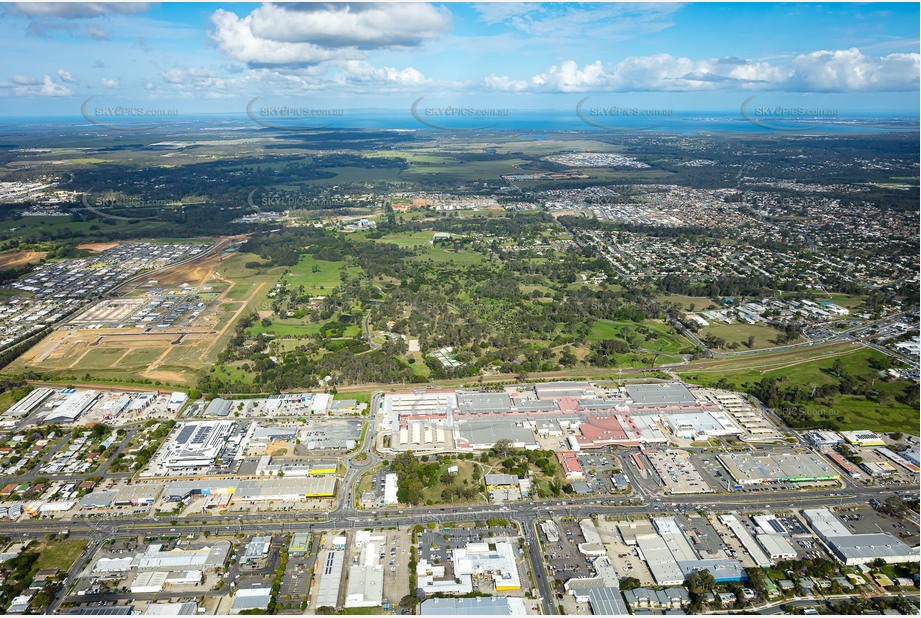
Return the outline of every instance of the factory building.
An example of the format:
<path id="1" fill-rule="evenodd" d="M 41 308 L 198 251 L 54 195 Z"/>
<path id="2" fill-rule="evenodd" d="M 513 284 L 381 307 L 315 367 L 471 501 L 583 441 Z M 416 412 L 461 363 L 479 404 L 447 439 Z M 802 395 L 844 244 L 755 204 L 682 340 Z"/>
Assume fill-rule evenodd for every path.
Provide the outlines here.
<path id="1" fill-rule="evenodd" d="M 850 444 L 854 446 L 864 447 L 877 446 L 885 446 L 885 441 L 878 435 L 872 431 L 862 430 L 857 431 L 844 431 L 840 432 L 842 437 Z"/>
<path id="2" fill-rule="evenodd" d="M 3 415 L 9 417 L 20 418 L 25 416 L 37 408 L 55 392 L 50 388 L 36 388 L 25 397 L 9 408 Z"/>
<path id="3" fill-rule="evenodd" d="M 435 598 L 424 600 L 420 606 L 422 616 L 525 616 L 526 612 L 523 599 L 515 597 L 500 597 L 447 598 Z"/>
<path id="4" fill-rule="evenodd" d="M 719 515 L 719 520 L 730 529 L 752 558 L 758 567 L 767 568 L 773 565 L 771 560 L 761 547 L 749 533 L 743 524 L 735 515 L 729 514 Z"/>
<path id="5" fill-rule="evenodd" d="M 721 411 L 702 411 L 698 412 L 668 413 L 664 415 L 666 425 L 675 437 L 690 440 L 700 440 L 708 438 L 742 434 L 742 430 L 731 421 L 727 414 Z"/>
<path id="6" fill-rule="evenodd" d="M 454 568 L 456 576 L 485 576 L 492 579 L 497 592 L 521 590 L 520 580 L 514 550 L 509 542 L 497 542 L 493 551 L 487 543 L 468 543 L 466 547 L 454 550 L 453 555 Z"/>
<path id="7" fill-rule="evenodd" d="M 166 405 L 168 411 L 175 412 L 179 411 L 185 404 L 189 398 L 188 394 L 184 392 L 179 391 L 175 392 L 172 392 Z"/>
<path id="8" fill-rule="evenodd" d="M 317 607 L 337 607 L 344 562 L 344 550 L 326 550 L 317 564 L 317 574 L 320 578 L 321 583 L 318 587 L 317 594 Z"/>
<path id="9" fill-rule="evenodd" d="M 892 535 L 880 533 L 854 534 L 827 508 L 803 510 L 803 513 L 819 537 L 839 560 L 848 566 L 868 564 L 880 558 L 888 563 L 917 562 L 919 558 L 918 548 L 914 549 Z"/>
<path id="10" fill-rule="evenodd" d="M 843 442 L 843 438 L 836 432 L 825 430 L 811 430 L 803 434 L 806 440 L 811 444 L 815 446 L 833 446 Z"/>
<path id="11" fill-rule="evenodd" d="M 166 468 L 172 470 L 183 469 L 210 468 L 227 443 L 228 438 L 234 430 L 235 425 L 234 421 L 197 421 L 179 424 L 165 448 L 162 459 L 162 465 Z"/>
<path id="12" fill-rule="evenodd" d="M 399 501 L 397 496 L 398 492 L 398 475 L 394 473 L 389 473 L 385 475 L 384 480 L 383 505 L 396 505 Z"/>
<path id="13" fill-rule="evenodd" d="M 763 455 L 753 455 L 736 453 L 720 454 L 717 458 L 726 470 L 739 486 L 781 482 L 833 482 L 840 478 L 839 474 L 818 457 L 810 453 L 775 453 Z"/>
<path id="14" fill-rule="evenodd" d="M 88 391 L 69 392 L 66 397 L 55 405 L 50 412 L 44 415 L 43 420 L 44 423 L 73 423 L 84 413 L 91 408 L 100 397 L 100 395 L 97 391 L 87 390 Z"/>
<path id="15" fill-rule="evenodd" d="M 773 563 L 788 560 L 794 560 L 798 554 L 785 536 L 778 534 L 757 534 L 756 540 Z"/>

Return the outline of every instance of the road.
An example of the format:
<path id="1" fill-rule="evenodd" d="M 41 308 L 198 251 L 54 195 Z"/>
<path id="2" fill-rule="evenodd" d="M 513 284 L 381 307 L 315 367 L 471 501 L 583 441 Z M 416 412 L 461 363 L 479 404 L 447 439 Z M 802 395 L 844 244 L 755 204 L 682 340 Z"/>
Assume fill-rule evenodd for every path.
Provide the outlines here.
<path id="1" fill-rule="evenodd" d="M 880 499 L 906 488 L 853 488 L 838 496 L 829 497 L 828 490 L 804 490 L 789 494 L 722 494 L 706 496 L 674 496 L 641 504 L 613 503 L 603 499 L 555 500 L 516 504 L 514 508 L 484 505 L 455 509 L 423 507 L 385 513 L 363 513 L 357 510 L 348 498 L 355 488 L 344 482 L 341 502 L 327 515 L 319 514 L 311 517 L 298 513 L 268 513 L 241 517 L 237 515 L 209 515 L 191 518 L 175 525 L 147 516 L 135 516 L 74 521 L 67 524 L 71 537 L 91 539 L 90 549 L 68 574 L 71 582 L 103 541 L 116 535 L 157 535 L 173 531 L 182 533 L 288 533 L 317 530 L 336 530 L 375 527 L 409 527 L 417 524 L 480 521 L 493 517 L 507 518 L 521 524 L 544 613 L 551 616 L 557 613 L 554 590 L 545 567 L 535 524 L 546 517 L 571 517 L 576 519 L 600 515 L 620 517 L 642 515 L 649 516 L 674 512 L 675 507 L 687 506 L 703 510 L 746 511 L 765 509 L 799 509 L 850 504 L 865 504 L 872 497 Z M 62 525 L 60 521 L 40 519 L 4 524 L 4 533 L 25 538 L 40 538 L 47 533 L 59 533 Z M 368 431 L 359 452 L 369 452 L 372 432 Z M 353 483 L 358 479 L 359 472 L 347 477 Z"/>

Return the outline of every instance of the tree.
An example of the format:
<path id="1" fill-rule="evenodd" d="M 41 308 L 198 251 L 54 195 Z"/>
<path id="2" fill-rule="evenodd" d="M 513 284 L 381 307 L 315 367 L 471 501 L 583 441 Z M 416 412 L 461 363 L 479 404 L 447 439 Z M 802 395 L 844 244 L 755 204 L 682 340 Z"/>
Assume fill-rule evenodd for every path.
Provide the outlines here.
<path id="1" fill-rule="evenodd" d="M 716 585 L 715 579 L 708 569 L 702 569 L 688 576 L 686 580 L 686 584 L 692 600 L 699 601 L 708 592 L 712 592 Z"/>
<path id="2" fill-rule="evenodd" d="M 621 580 L 620 585 L 620 590 L 632 590 L 640 587 L 641 583 L 639 579 L 633 576 L 629 576 Z"/>
<path id="3" fill-rule="evenodd" d="M 506 457 L 514 452 L 515 449 L 511 440 L 506 438 L 504 438 L 497 441 L 492 448 L 492 449 L 498 457 Z"/>

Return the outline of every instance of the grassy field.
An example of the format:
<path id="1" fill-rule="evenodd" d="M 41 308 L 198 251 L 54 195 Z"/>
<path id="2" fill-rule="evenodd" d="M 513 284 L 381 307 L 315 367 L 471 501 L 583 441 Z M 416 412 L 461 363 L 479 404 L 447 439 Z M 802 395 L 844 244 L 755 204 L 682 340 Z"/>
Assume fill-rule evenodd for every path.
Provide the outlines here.
<path id="1" fill-rule="evenodd" d="M 302 254 L 297 265 L 288 268 L 285 279 L 291 287 L 297 288 L 303 285 L 305 292 L 311 295 L 327 295 L 341 283 L 340 272 L 344 266 L 349 277 L 359 274 L 360 269 L 356 267 L 346 267 L 343 262 L 333 262 L 315 259 L 310 255 Z"/>
<path id="2" fill-rule="evenodd" d="M 736 357 L 713 368 L 713 361 L 703 361 L 689 365 L 687 370 L 680 372 L 681 377 L 695 384 L 712 386 L 724 377 L 733 389 L 744 390 L 744 384 L 753 384 L 768 376 L 782 380 L 785 385 L 799 384 L 809 388 L 813 385 L 838 384 L 830 369 L 839 357 L 845 373 L 867 380 L 874 380 L 873 388 L 893 396 L 900 394 L 906 386 L 906 382 L 887 382 L 878 378 L 877 373 L 870 363 L 882 359 L 882 354 L 873 350 L 846 344 L 842 346 L 828 347 L 828 353 L 811 359 L 807 355 L 809 351 L 816 352 L 817 347 L 801 348 L 790 353 L 749 357 Z M 890 403 L 882 404 L 859 395 L 836 395 L 831 405 L 807 404 L 806 408 L 817 417 L 831 419 L 843 430 L 854 429 L 869 429 L 877 431 L 899 431 L 919 435 L 918 410 L 893 399 Z"/>
<path id="3" fill-rule="evenodd" d="M 420 232 L 403 232 L 384 236 L 379 242 L 392 243 L 404 248 L 420 250 L 420 254 L 409 258 L 415 261 L 431 260 L 436 263 L 451 263 L 461 266 L 483 263 L 483 255 L 475 251 L 461 250 L 457 251 L 441 246 L 435 246 L 430 243 L 435 233 L 431 231 L 424 231 Z"/>
<path id="4" fill-rule="evenodd" d="M 54 569 L 67 572 L 80 556 L 88 545 L 88 541 L 84 539 L 67 539 L 58 541 L 50 541 L 43 544 L 40 550 L 40 555 L 35 565 L 38 570 L 49 569 Z"/>
<path id="5" fill-rule="evenodd" d="M 664 294 L 656 297 L 656 300 L 660 302 L 671 302 L 677 304 L 687 311 L 691 311 L 691 305 L 694 305 L 694 311 L 700 311 L 705 310 L 711 306 L 717 307 L 716 303 L 711 299 L 707 297 L 697 297 L 673 294 Z"/>
<path id="6" fill-rule="evenodd" d="M 734 323 L 736 324 L 720 324 L 703 329 L 697 334 L 702 339 L 709 333 L 726 341 L 727 345 L 733 342 L 739 343 L 739 349 L 745 349 L 748 337 L 754 337 L 752 349 L 762 349 L 778 345 L 772 341 L 783 333 L 773 327 L 761 324 Z"/>
<path id="7" fill-rule="evenodd" d="M 660 321 L 652 320 L 646 320 L 641 324 L 627 321 L 595 320 L 587 338 L 587 342 L 595 342 L 616 338 L 627 340 L 633 347 L 653 350 L 669 354 L 677 354 L 691 351 L 691 344 L 682 337 Z M 638 328 L 646 328 L 650 333 L 645 335 L 638 332 Z M 625 328 L 627 333 L 632 333 L 629 337 L 625 335 Z"/>

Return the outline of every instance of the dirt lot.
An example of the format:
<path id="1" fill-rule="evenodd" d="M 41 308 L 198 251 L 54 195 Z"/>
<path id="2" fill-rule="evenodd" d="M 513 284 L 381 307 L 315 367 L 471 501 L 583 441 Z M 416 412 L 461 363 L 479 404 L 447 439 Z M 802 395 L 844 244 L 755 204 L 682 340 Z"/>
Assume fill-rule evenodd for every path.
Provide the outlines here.
<path id="1" fill-rule="evenodd" d="M 159 272 L 155 278 L 161 286 L 176 286 L 185 283 L 192 285 L 201 285 L 211 280 L 222 261 L 233 255 L 217 252 L 199 260 Z"/>
<path id="2" fill-rule="evenodd" d="M 19 251 L 10 253 L 0 254 L 0 270 L 19 267 L 29 263 L 37 261 L 43 258 L 48 252 L 24 251 Z"/>
<path id="3" fill-rule="evenodd" d="M 11 370 L 39 370 L 50 375 L 114 377 L 125 379 L 147 378 L 173 384 L 194 384 L 202 372 L 211 366 L 216 355 L 226 343 L 232 324 L 267 285 L 261 282 L 251 286 L 246 296 L 238 300 L 229 296 L 236 283 L 217 274 L 216 268 L 227 255 L 221 253 L 156 274 L 157 287 L 176 286 L 184 283 L 215 286 L 214 294 L 223 289 L 215 298 L 219 305 L 212 315 L 186 329 L 169 327 L 168 332 L 140 332 L 136 329 L 115 328 L 86 330 L 67 328 L 56 330 L 20 357 L 10 366 Z M 138 291 L 151 284 L 144 282 L 139 286 Z"/>
<path id="4" fill-rule="evenodd" d="M 100 242 L 94 243 L 83 243 L 76 246 L 76 250 L 84 250 L 93 253 L 100 253 L 106 250 L 117 247 L 120 243 L 118 242 L 110 242 L 106 243 Z"/>

